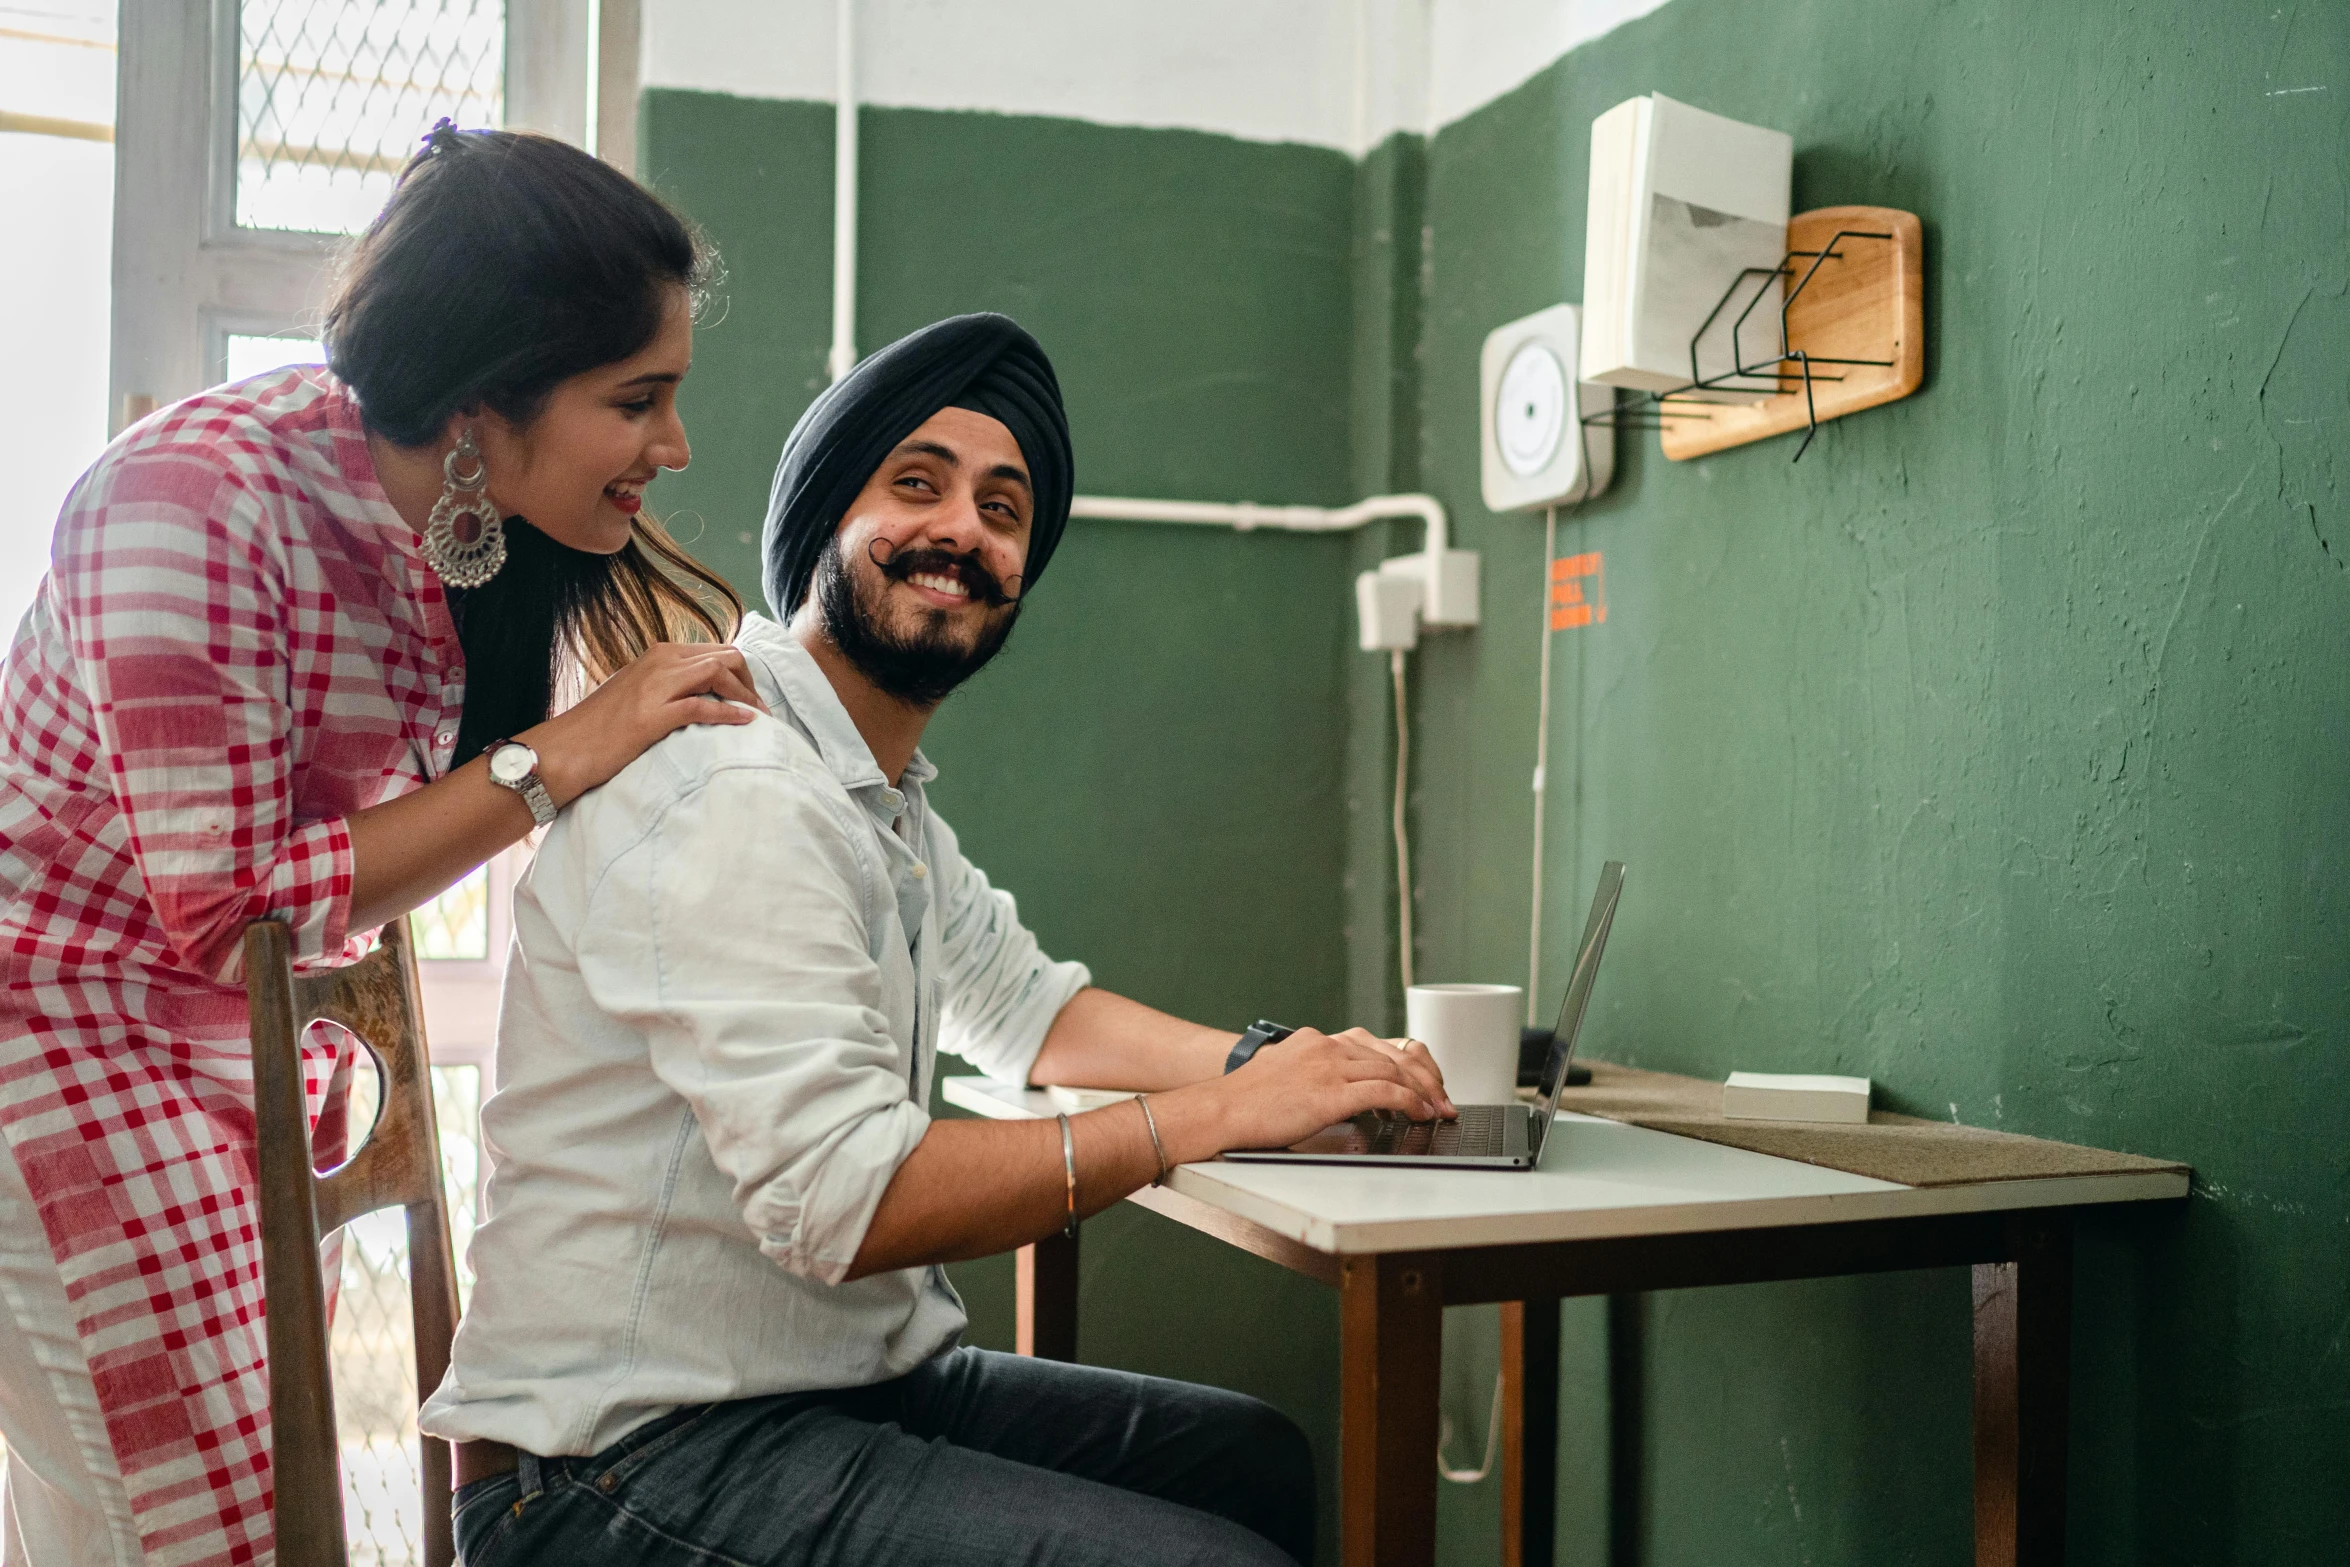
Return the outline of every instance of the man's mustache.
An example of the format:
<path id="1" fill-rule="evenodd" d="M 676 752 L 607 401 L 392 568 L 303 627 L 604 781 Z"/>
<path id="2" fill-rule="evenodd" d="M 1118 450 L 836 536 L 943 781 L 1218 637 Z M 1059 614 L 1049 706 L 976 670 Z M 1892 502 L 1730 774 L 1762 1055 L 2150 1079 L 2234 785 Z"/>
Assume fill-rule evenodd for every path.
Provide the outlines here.
<path id="1" fill-rule="evenodd" d="M 1020 579 L 1016 574 L 1006 581 L 997 578 L 974 554 L 961 554 L 934 548 L 889 552 L 885 540 L 875 538 L 869 546 L 868 556 L 887 579 L 900 582 L 917 573 L 951 576 L 961 581 L 974 600 L 993 608 L 1017 603 Z"/>

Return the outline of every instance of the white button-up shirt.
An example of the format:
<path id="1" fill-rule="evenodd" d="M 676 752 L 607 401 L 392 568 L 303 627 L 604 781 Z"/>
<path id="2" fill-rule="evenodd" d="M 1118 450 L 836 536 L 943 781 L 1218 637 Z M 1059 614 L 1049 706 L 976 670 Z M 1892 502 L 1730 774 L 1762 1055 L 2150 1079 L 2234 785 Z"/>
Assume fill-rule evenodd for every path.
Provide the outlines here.
<path id="1" fill-rule="evenodd" d="M 683 727 L 561 813 L 517 888 L 493 1093 L 481 1116 L 491 1167 L 483 1222 L 468 1252 L 477 1277 L 445 1380 L 423 1408 L 422 1428 L 450 1439 L 493 1438 L 544 1456 L 591 1454 L 675 1406 L 868 1383 L 899 1375 L 956 1342 L 966 1317 L 940 1268 L 909 1269 L 843 1282 L 889 1179 L 923 1136 L 934 1053 L 942 1047 L 1006 1081 L 1023 1081 L 1055 1014 L 1090 979 L 1081 964 L 1051 962 L 924 800 L 933 769 L 919 753 L 892 788 L 817 664 L 779 625 L 751 615 L 737 639 L 772 715 L 747 725 Z"/>

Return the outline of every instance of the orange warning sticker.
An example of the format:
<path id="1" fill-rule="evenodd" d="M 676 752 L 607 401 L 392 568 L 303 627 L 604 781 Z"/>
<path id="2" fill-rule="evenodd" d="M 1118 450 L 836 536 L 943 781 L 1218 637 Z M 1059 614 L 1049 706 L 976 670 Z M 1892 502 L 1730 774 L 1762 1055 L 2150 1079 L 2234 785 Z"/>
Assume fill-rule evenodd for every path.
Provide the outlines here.
<path id="1" fill-rule="evenodd" d="M 1594 551 L 1553 559 L 1550 564 L 1550 630 L 1558 631 L 1605 623 L 1607 616 L 1604 588 L 1604 570 L 1602 553 Z"/>

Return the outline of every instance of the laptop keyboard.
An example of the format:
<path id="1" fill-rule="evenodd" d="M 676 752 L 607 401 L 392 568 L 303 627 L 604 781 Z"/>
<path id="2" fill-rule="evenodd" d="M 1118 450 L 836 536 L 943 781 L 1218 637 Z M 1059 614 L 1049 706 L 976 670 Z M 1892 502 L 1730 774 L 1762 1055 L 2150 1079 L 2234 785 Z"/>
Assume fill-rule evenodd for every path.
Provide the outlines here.
<path id="1" fill-rule="evenodd" d="M 1458 1120 L 1416 1121 L 1390 1116 L 1365 1115 L 1355 1122 L 1365 1136 L 1364 1152 L 1385 1155 L 1500 1156 L 1506 1152 L 1507 1107 L 1496 1105 L 1462 1105 Z"/>

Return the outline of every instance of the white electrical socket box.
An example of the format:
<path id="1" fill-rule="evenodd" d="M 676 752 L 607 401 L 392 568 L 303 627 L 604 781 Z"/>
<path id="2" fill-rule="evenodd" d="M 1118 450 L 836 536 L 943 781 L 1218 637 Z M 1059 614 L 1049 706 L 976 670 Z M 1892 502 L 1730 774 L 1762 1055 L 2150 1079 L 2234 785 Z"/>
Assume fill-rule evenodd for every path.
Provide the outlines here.
<path id="1" fill-rule="evenodd" d="M 1483 500 L 1490 511 L 1503 512 L 1583 502 L 1604 491 L 1613 478 L 1614 430 L 1604 425 L 1585 425 L 1584 418 L 1611 410 L 1615 390 L 1603 384 L 1573 380 L 1580 358 L 1580 309 L 1563 303 L 1497 328 L 1485 340 L 1481 357 L 1481 467 Z"/>
<path id="2" fill-rule="evenodd" d="M 1360 573 L 1355 581 L 1358 612 L 1359 644 L 1363 651 L 1410 650 L 1416 646 L 1423 587 L 1416 574 L 1390 573 L 1375 569 Z"/>
<path id="3" fill-rule="evenodd" d="M 1480 558 L 1477 552 L 1447 549 L 1432 555 L 1428 552 L 1389 558 L 1375 569 L 1360 573 L 1356 580 L 1359 646 L 1365 651 L 1409 650 L 1416 647 L 1420 631 L 1463 628 L 1476 625 L 1479 619 Z"/>
<path id="4" fill-rule="evenodd" d="M 1420 584 L 1418 612 L 1422 625 L 1431 629 L 1471 627 L 1479 623 L 1480 557 L 1476 551 L 1447 549 L 1433 555 L 1424 550 L 1420 554 L 1388 558 L 1378 568 L 1383 575 L 1404 577 Z"/>

